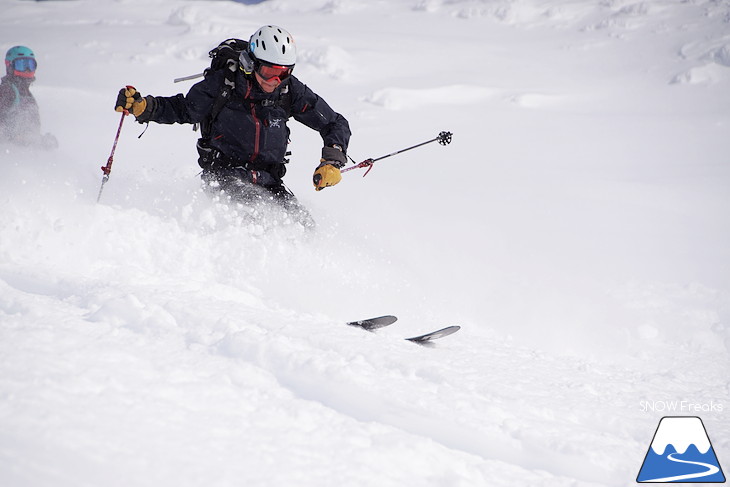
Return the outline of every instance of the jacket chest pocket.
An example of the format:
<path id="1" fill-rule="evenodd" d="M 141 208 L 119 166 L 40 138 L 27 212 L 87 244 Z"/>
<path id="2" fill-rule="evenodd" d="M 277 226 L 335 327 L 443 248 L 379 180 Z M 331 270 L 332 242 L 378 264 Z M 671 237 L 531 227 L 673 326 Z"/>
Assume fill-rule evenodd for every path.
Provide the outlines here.
<path id="1" fill-rule="evenodd" d="M 261 122 L 266 145 L 271 148 L 280 147 L 284 147 L 288 144 L 289 132 L 288 128 L 286 124 L 287 120 L 282 110 L 274 109 L 266 110 L 262 113 Z"/>

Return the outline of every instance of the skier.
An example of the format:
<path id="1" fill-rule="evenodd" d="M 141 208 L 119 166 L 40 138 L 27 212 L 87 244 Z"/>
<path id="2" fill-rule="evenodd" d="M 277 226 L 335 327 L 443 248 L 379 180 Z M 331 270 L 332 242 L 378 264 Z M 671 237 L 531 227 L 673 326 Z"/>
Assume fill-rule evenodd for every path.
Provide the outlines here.
<path id="1" fill-rule="evenodd" d="M 319 132 L 323 140 L 322 156 L 312 178 L 316 191 L 337 184 L 341 179 L 340 168 L 345 165 L 350 132 L 348 121 L 292 74 L 296 61 L 296 47 L 292 35 L 278 26 L 268 25 L 260 28 L 251 36 L 246 48 L 241 53 L 233 75 L 225 69 L 207 69 L 204 80 L 193 85 L 185 97 L 181 94 L 171 97 L 143 96 L 134 88 L 129 86 L 119 91 L 115 109 L 120 112 L 126 110 L 132 113 L 138 122 L 177 123 L 200 123 L 202 136 L 197 145 L 204 187 L 208 192 L 223 193 L 235 201 L 250 205 L 263 200 L 276 202 L 298 217 L 305 226 L 313 225 L 313 220 L 283 183 L 289 132 L 286 122 L 290 117 Z M 221 95 L 222 90 L 231 83 L 235 87 L 229 94 Z"/>
<path id="2" fill-rule="evenodd" d="M 5 57 L 6 73 L 0 83 L 0 141 L 26 146 L 40 147 L 46 149 L 57 148 L 57 139 L 51 134 L 41 134 L 39 109 L 36 101 L 30 90 L 30 86 L 35 80 L 35 73 L 37 66 L 35 55 L 30 48 L 23 46 L 14 46 L 8 50 Z"/>

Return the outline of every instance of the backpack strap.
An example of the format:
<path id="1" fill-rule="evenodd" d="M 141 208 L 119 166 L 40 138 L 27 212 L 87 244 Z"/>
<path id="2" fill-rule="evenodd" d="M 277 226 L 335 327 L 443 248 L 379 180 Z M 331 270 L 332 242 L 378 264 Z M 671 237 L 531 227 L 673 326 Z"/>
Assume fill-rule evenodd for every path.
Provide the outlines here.
<path id="1" fill-rule="evenodd" d="M 290 85 L 288 81 L 284 81 L 281 85 L 278 98 L 274 100 L 263 100 L 259 102 L 250 102 L 253 104 L 259 104 L 267 107 L 272 106 L 276 106 L 280 107 L 284 109 L 286 113 L 287 119 L 291 116 L 291 102 Z"/>
<path id="2" fill-rule="evenodd" d="M 285 110 L 287 119 L 291 117 L 291 105 L 292 107 L 290 88 L 290 83 L 287 79 L 286 85 L 281 88 L 280 94 L 279 98 L 277 102 L 279 106 Z"/>
<path id="3" fill-rule="evenodd" d="M 204 137 L 209 137 L 211 128 L 214 121 L 230 98 L 235 88 L 235 76 L 238 65 L 236 61 L 228 59 L 224 68 L 224 81 L 219 94 L 214 102 L 211 112 L 204 122 L 201 123 L 201 135 Z"/>

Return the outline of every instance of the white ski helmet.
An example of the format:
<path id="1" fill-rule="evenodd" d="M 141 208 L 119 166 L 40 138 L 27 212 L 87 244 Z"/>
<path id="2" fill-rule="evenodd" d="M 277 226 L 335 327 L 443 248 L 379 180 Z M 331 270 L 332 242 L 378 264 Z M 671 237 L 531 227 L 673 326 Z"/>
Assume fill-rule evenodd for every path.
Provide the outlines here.
<path id="1" fill-rule="evenodd" d="M 296 62 L 296 48 L 293 37 L 285 30 L 279 27 L 271 25 L 260 27 L 251 37 L 249 43 L 249 48 L 254 57 L 258 60 L 277 65 L 286 66 L 293 66 Z"/>

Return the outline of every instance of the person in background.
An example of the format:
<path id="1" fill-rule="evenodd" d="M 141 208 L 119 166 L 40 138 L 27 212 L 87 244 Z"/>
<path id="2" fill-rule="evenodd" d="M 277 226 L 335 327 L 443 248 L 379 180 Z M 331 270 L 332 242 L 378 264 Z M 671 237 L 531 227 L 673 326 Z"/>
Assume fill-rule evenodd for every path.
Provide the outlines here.
<path id="1" fill-rule="evenodd" d="M 8 50 L 5 57 L 6 73 L 0 83 L 0 143 L 7 142 L 23 146 L 46 149 L 52 149 L 58 146 L 56 138 L 50 134 L 41 134 L 41 125 L 38 105 L 30 90 L 30 85 L 34 82 L 37 65 L 35 54 L 30 48 L 23 46 L 14 46 Z"/>

